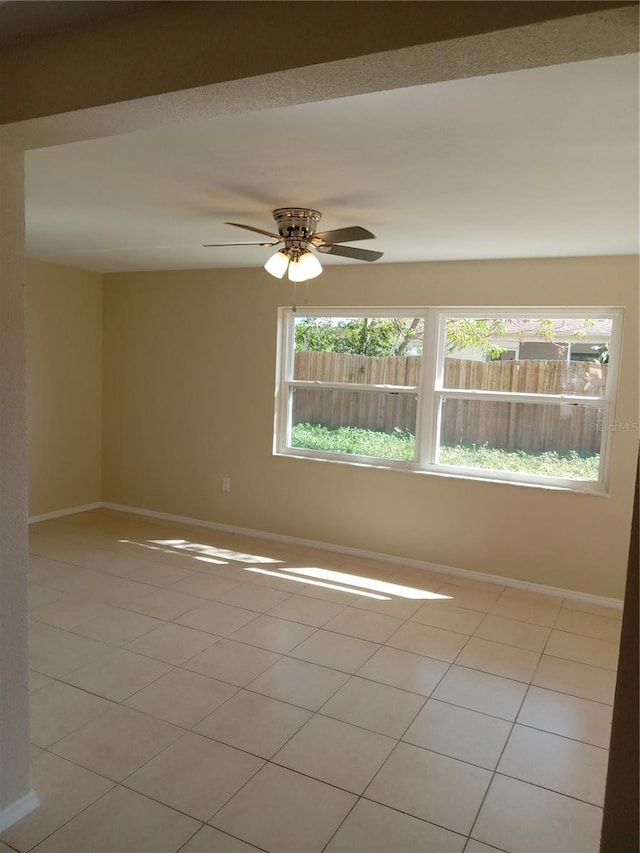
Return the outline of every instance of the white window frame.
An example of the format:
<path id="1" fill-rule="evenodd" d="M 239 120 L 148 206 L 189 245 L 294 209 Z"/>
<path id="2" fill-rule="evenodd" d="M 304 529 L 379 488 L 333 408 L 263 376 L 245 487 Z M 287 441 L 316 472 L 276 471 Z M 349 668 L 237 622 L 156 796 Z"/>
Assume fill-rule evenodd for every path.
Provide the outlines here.
<path id="1" fill-rule="evenodd" d="M 421 473 L 599 493 L 608 490 L 612 434 L 611 424 L 615 409 L 624 311 L 620 308 L 581 306 L 557 308 L 552 306 L 540 307 L 424 307 L 408 306 L 400 307 L 334 306 L 317 308 L 306 307 L 298 313 L 290 308 L 279 308 L 276 371 L 275 415 L 273 451 L 275 455 L 411 471 Z M 467 389 L 446 389 L 443 385 L 445 358 L 445 332 L 447 318 L 510 318 L 524 315 L 534 319 L 587 317 L 591 319 L 611 319 L 613 323 L 606 390 L 603 397 L 483 391 Z M 440 423 L 443 401 L 448 398 L 530 404 L 577 405 L 602 409 L 602 434 L 598 480 L 589 481 L 448 465 L 438 462 Z M 297 316 L 321 317 L 424 318 L 423 350 L 419 384 L 415 386 L 397 386 L 293 380 L 295 348 L 294 325 Z M 416 395 L 417 404 L 414 460 L 405 461 L 291 447 L 290 436 L 292 390 L 297 387 L 309 387 L 325 390 L 344 390 L 374 393 L 387 392 Z"/>

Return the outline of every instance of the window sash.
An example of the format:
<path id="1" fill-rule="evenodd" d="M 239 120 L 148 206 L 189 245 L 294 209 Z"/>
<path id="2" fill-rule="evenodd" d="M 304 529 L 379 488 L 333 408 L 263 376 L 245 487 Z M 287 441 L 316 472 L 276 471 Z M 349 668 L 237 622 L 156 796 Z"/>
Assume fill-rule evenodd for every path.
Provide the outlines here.
<path id="1" fill-rule="evenodd" d="M 589 319 L 612 319 L 612 333 L 610 343 L 610 364 L 614 365 L 615 375 L 609 376 L 603 395 L 586 397 L 582 395 L 546 395 L 555 398 L 568 397 L 572 400 L 609 401 L 615 399 L 617 370 L 622 338 L 622 309 L 579 306 L 573 308 L 555 309 L 553 307 L 543 308 L 520 307 L 496 308 L 492 307 L 461 309 L 432 308 L 438 315 L 437 329 L 438 347 L 434 390 L 451 392 L 461 390 L 466 392 L 474 389 L 449 389 L 444 384 L 444 378 L 446 354 L 446 324 L 448 319 L 493 319 L 508 319 L 523 313 L 530 319 L 573 319 L 577 316 L 587 314 Z M 479 393 L 502 393 L 515 396 L 523 392 L 483 392 Z"/>
<path id="2" fill-rule="evenodd" d="M 303 449 L 311 453 L 320 453 L 331 458 L 358 460 L 376 460 L 380 462 L 401 463 L 415 466 L 418 456 L 417 437 L 419 433 L 418 421 L 420 408 L 420 398 L 416 389 L 410 390 L 405 385 L 393 391 L 386 387 L 376 390 L 376 386 L 367 385 L 356 388 L 350 384 L 322 383 L 300 383 L 295 381 L 285 383 L 285 392 L 288 396 L 287 435 L 286 439 L 287 447 L 296 452 Z M 406 460 L 400 459 L 390 456 L 370 456 L 363 454 L 350 454 L 340 451 L 329 451 L 313 450 L 292 445 L 292 432 L 296 424 L 302 422 L 294 418 L 295 412 L 294 391 L 308 389 L 315 392 L 323 392 L 374 397 L 388 396 L 409 398 L 415 402 L 415 418 L 409 431 L 414 435 L 414 447 L 412 459 Z M 407 408 L 399 411 L 393 406 L 391 413 L 385 413 L 385 419 L 390 419 L 394 413 L 402 419 L 408 415 Z"/>

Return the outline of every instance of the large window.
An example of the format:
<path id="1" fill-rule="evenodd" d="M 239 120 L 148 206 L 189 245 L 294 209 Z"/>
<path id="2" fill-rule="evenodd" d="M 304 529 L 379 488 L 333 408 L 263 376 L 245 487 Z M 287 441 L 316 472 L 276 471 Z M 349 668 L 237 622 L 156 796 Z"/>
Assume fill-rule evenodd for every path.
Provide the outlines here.
<path id="1" fill-rule="evenodd" d="M 280 454 L 586 490 L 602 492 L 606 487 L 611 432 L 623 427 L 612 422 L 621 319 L 619 311 L 588 308 L 566 310 L 548 309 L 365 309 L 280 309 L 274 451 Z M 580 360 L 570 358 L 572 350 L 581 352 Z"/>

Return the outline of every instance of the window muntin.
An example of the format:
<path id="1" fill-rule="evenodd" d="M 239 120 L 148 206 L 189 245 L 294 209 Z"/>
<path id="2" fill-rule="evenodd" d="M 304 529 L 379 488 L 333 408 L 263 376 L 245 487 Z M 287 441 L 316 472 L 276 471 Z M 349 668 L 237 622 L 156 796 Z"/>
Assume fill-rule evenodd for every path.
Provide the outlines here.
<path id="1" fill-rule="evenodd" d="M 525 322 L 547 328 L 576 331 L 577 317 L 587 317 L 579 322 L 600 339 L 592 360 L 567 364 L 569 359 L 544 359 L 551 375 L 531 387 L 532 359 L 522 358 L 520 341 L 504 344 L 510 359 L 479 361 L 477 353 L 466 361 L 464 382 L 454 376 L 448 325 L 460 318 L 482 330 L 489 322 L 499 329 L 501 322 L 525 313 L 514 309 L 370 309 L 323 308 L 307 310 L 302 317 L 283 307 L 280 318 L 278 375 L 274 453 L 390 467 L 601 492 L 607 486 L 614 396 L 622 316 L 619 309 L 527 309 Z M 340 347 L 333 342 L 312 349 L 295 333 L 301 321 L 309 325 L 310 318 L 328 320 L 337 328 L 342 323 L 377 320 L 413 324 L 411 342 L 397 355 L 367 355 L 342 351 L 345 361 L 337 369 L 323 370 L 303 364 L 303 359 L 320 361 Z M 498 448 L 497 425 L 470 441 L 468 431 L 450 437 L 446 423 L 447 413 L 467 400 L 467 419 L 489 411 L 488 403 L 497 404 L 496 412 L 507 412 L 516 429 L 527 422 L 552 433 L 542 444 L 548 449 L 536 449 L 536 441 Z M 512 371 L 508 381 L 489 379 L 477 370 L 492 369 Z M 377 412 L 373 422 L 361 416 L 345 418 L 345 410 Z M 411 420 L 390 415 L 400 403 L 399 397 Z M 412 358 L 420 363 L 409 371 L 394 360 Z M 589 441 L 582 446 L 573 435 L 586 429 Z M 346 435 L 350 431 L 371 431 L 369 436 Z M 326 416 L 327 406 L 334 414 Z M 318 407 L 326 413 L 319 417 Z"/>

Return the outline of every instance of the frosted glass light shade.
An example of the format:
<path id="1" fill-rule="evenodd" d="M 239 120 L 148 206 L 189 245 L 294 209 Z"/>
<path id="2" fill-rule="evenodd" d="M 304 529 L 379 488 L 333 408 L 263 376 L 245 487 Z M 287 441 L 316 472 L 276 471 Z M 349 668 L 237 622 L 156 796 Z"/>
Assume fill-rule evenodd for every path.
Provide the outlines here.
<path id="1" fill-rule="evenodd" d="M 287 270 L 289 263 L 289 259 L 286 253 L 279 251 L 268 259 L 264 266 L 264 269 L 273 276 L 278 278 L 282 278 Z"/>
<path id="2" fill-rule="evenodd" d="M 315 278 L 322 273 L 322 267 L 319 261 L 311 252 L 307 251 L 301 255 L 299 259 L 290 263 L 288 271 L 288 276 L 291 281 L 299 282 Z"/>

